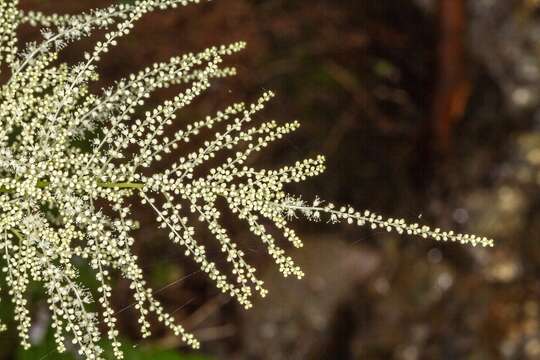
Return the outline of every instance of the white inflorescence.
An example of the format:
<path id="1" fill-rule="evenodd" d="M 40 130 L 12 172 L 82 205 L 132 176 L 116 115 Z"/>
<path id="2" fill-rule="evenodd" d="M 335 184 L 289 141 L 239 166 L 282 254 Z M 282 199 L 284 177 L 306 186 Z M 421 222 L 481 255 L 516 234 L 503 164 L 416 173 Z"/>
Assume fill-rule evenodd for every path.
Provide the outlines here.
<path id="1" fill-rule="evenodd" d="M 62 16 L 20 11 L 16 0 L 0 1 L 0 67 L 10 74 L 0 93 L 0 172 L 0 249 L 5 264 L 3 269 L 22 346 L 29 347 L 30 316 L 26 291 L 31 281 L 41 284 L 47 297 L 58 351 L 66 351 L 66 340 L 75 344 L 85 359 L 103 359 L 99 321 L 108 327 L 106 335 L 113 347 L 115 357 L 122 358 L 114 310 L 111 306 L 112 274 L 118 273 L 130 282 L 143 336 L 150 336 L 149 315 L 153 315 L 195 349 L 200 344 L 164 310 L 143 278 L 143 273 L 132 250 L 135 222 L 130 219 L 130 205 L 134 195 L 153 210 L 161 227 L 168 230 L 170 239 L 184 250 L 219 288 L 247 308 L 251 307 L 253 294 L 265 295 L 267 291 L 240 247 L 231 238 L 222 224 L 218 201 L 226 203 L 229 210 L 246 223 L 252 233 L 261 240 L 284 276 L 303 277 L 303 272 L 285 252 L 273 234 L 263 223 L 271 222 L 294 247 L 302 247 L 301 240 L 289 225 L 290 219 L 299 216 L 315 221 L 344 222 L 466 244 L 492 246 L 490 239 L 447 232 L 355 210 L 351 207 L 338 207 L 318 200 L 308 203 L 286 192 L 284 186 L 289 183 L 303 181 L 324 171 L 324 158 L 320 156 L 275 170 L 261 170 L 246 165 L 248 157 L 298 128 L 297 121 L 280 125 L 275 122 L 255 123 L 254 117 L 274 95 L 266 92 L 253 104 L 238 103 L 203 119 L 187 125 L 170 139 L 163 133 L 175 120 L 177 112 L 209 88 L 213 80 L 235 74 L 235 69 L 222 66 L 223 58 L 244 49 L 245 43 L 239 42 L 173 58 L 166 62 L 153 65 L 119 82 L 99 95 L 90 92 L 89 83 L 98 79 L 96 65 L 102 56 L 132 29 L 136 20 L 152 10 L 200 2 L 196 0 L 144 0 L 131 5 L 119 5 L 81 15 Z M 76 65 L 58 64 L 59 51 L 71 42 L 90 35 L 95 29 L 106 29 L 105 38 Z M 182 156 L 166 170 L 147 176 L 148 170 L 166 154 L 173 152 L 202 131 L 219 125 L 225 130 L 213 133 L 197 150 Z M 206 256 L 205 246 L 198 243 L 196 229 L 187 216 L 195 216 L 213 235 L 231 268 L 225 272 Z M 185 89 L 172 99 L 143 114 L 136 111 L 155 90 L 182 83 Z M 29 44 L 23 52 L 18 50 L 16 31 L 22 22 L 42 27 L 43 41 Z M 92 268 L 99 286 L 94 293 L 83 286 L 78 276 L 78 265 L 86 262 Z M 106 216 L 96 204 L 97 200 L 108 202 L 117 216 Z M 216 162 L 218 153 L 228 155 L 209 170 L 201 166 L 211 159 Z M 76 139 L 91 139 L 92 147 L 87 151 L 74 143 Z"/>

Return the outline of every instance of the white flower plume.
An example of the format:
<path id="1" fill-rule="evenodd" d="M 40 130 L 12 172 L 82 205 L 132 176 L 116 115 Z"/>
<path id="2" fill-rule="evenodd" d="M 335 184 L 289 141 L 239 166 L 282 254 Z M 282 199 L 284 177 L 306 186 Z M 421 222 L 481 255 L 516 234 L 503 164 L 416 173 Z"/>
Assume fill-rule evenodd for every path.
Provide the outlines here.
<path id="1" fill-rule="evenodd" d="M 151 66 L 118 82 L 101 94 L 90 92 L 89 84 L 98 79 L 96 64 L 120 38 L 129 33 L 137 20 L 150 11 L 200 2 L 196 0 L 143 0 L 131 5 L 118 5 L 76 16 L 45 15 L 37 12 L 22 13 L 16 0 L 0 2 L 0 69 L 10 74 L 0 90 L 0 248 L 5 264 L 3 269 L 10 296 L 15 306 L 15 316 L 22 345 L 28 348 L 31 320 L 26 293 L 30 281 L 41 284 L 47 297 L 58 351 L 66 351 L 65 340 L 71 340 L 85 359 L 102 359 L 100 321 L 109 328 L 106 334 L 117 358 L 122 358 L 114 309 L 111 305 L 112 275 L 116 273 L 128 280 L 133 290 L 142 336 L 150 336 L 149 315 L 153 315 L 191 346 L 198 347 L 199 343 L 163 309 L 146 282 L 133 250 L 135 221 L 130 216 L 130 205 L 135 198 L 152 209 L 160 226 L 168 231 L 170 239 L 184 250 L 219 288 L 248 309 L 255 294 L 265 295 L 266 291 L 253 266 L 247 262 L 243 250 L 230 237 L 222 222 L 223 213 L 216 204 L 220 201 L 260 239 L 284 276 L 303 277 L 302 271 L 286 253 L 280 242 L 263 223 L 271 222 L 294 247 L 302 247 L 301 239 L 289 225 L 291 218 L 302 217 L 314 221 L 345 222 L 427 237 L 437 240 L 492 246 L 490 239 L 446 232 L 415 224 L 409 225 L 400 219 L 385 219 L 369 212 L 359 212 L 348 206 L 338 207 L 317 199 L 309 203 L 285 190 L 287 183 L 303 181 L 324 171 L 324 158 L 320 156 L 275 170 L 258 169 L 247 165 L 248 157 L 297 129 L 298 123 L 255 122 L 255 116 L 274 95 L 268 91 L 252 104 L 238 103 L 203 119 L 187 124 L 169 139 L 164 130 L 174 122 L 178 112 L 207 90 L 215 79 L 235 75 L 235 69 L 223 66 L 223 58 L 244 49 L 243 42 L 209 48 L 199 53 L 183 55 Z M 76 65 L 58 64 L 60 49 L 81 38 L 89 36 L 97 28 L 106 29 L 106 36 Z M 197 240 L 199 227 L 206 227 L 211 233 L 232 270 L 225 271 L 207 257 L 205 247 Z M 155 90 L 183 83 L 184 89 L 177 96 L 144 113 L 137 111 Z M 16 31 L 22 22 L 42 27 L 43 41 L 26 45 L 25 51 L 18 51 Z M 99 288 L 88 290 L 80 281 L 77 270 L 81 263 L 87 263 L 94 272 Z M 213 129 L 213 134 L 192 153 L 182 153 L 182 147 L 206 129 Z M 171 152 L 179 152 L 178 160 L 164 171 L 149 174 L 154 165 Z M 99 201 L 108 203 L 115 215 L 106 215 L 95 205 Z M 90 151 L 76 144 L 76 139 L 92 140 Z M 216 165 L 207 170 L 205 166 L 211 159 Z"/>

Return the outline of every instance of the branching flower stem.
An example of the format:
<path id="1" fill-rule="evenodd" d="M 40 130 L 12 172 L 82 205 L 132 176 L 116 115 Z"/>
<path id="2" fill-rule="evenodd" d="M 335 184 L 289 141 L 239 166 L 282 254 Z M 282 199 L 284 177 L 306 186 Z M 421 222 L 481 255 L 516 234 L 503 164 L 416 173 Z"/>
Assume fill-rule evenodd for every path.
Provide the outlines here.
<path id="1" fill-rule="evenodd" d="M 242 41 L 211 47 L 196 53 L 188 53 L 148 67 L 119 81 L 101 93 L 94 93 L 91 83 L 99 79 L 98 63 L 119 40 L 130 33 L 136 21 L 150 11 L 199 3 L 204 0 L 138 0 L 130 5 L 121 4 L 79 15 L 48 15 L 33 12 L 23 13 L 18 7 L 18 0 L 0 1 L 0 71 L 6 69 L 6 81 L 0 85 L 0 234 L 4 234 L 2 275 L 7 285 L 5 291 L 14 305 L 14 317 L 21 346 L 29 348 L 32 319 L 28 298 L 28 284 L 40 284 L 47 298 L 57 351 L 65 352 L 68 338 L 75 343 L 82 360 L 104 360 L 102 340 L 105 336 L 113 348 L 115 360 L 123 358 L 115 309 L 110 301 L 113 288 L 111 274 L 117 273 L 130 283 L 134 306 L 139 314 L 138 324 L 143 339 L 151 335 L 150 315 L 192 348 L 199 348 L 198 340 L 183 328 L 155 297 L 133 248 L 138 221 L 131 218 L 131 207 L 136 201 L 151 209 L 159 226 L 220 290 L 246 308 L 252 307 L 254 295 L 265 296 L 267 292 L 254 264 L 250 263 L 242 244 L 237 243 L 227 227 L 229 215 L 243 223 L 265 248 L 283 276 L 303 277 L 303 273 L 280 242 L 285 241 L 300 249 L 304 244 L 288 222 L 300 216 L 312 221 L 343 222 L 438 240 L 493 247 L 492 239 L 406 223 L 403 219 L 387 219 L 367 211 L 359 212 L 349 206 L 338 206 L 316 199 L 310 204 L 286 190 L 288 184 L 302 182 L 326 171 L 324 156 L 301 160 L 276 170 L 250 166 L 247 158 L 300 128 L 298 122 L 259 121 L 259 114 L 274 95 L 268 90 L 250 104 L 237 102 L 200 119 L 182 125 L 178 112 L 193 103 L 217 81 L 236 74 L 236 69 L 224 65 L 226 58 L 244 49 Z M 61 63 L 60 50 L 72 42 L 91 35 L 97 29 L 105 29 L 104 38 L 76 65 Z M 42 26 L 43 41 L 28 44 L 21 52 L 16 31 L 23 23 Z M 147 101 L 157 90 L 182 84 L 176 96 L 146 110 Z M 176 149 L 179 153 L 176 162 L 161 170 L 154 165 Z M 91 269 L 97 284 L 79 276 L 81 261 Z M 101 210 L 98 204 L 109 204 L 113 214 Z M 75 140 L 90 144 L 91 148 L 77 146 Z M 201 231 L 212 234 L 212 239 L 197 234 Z M 169 129 L 183 127 L 171 136 Z"/>
<path id="2" fill-rule="evenodd" d="M 97 183 L 99 187 L 105 188 L 128 189 L 133 189 L 135 190 L 144 188 L 145 184 L 144 183 L 126 182 L 108 182 L 98 181 Z M 46 180 L 38 180 L 35 186 L 39 189 L 44 189 L 48 187 L 50 183 Z M 12 189 L 8 189 L 4 187 L 0 187 L 0 193 L 12 193 L 15 191 Z"/>

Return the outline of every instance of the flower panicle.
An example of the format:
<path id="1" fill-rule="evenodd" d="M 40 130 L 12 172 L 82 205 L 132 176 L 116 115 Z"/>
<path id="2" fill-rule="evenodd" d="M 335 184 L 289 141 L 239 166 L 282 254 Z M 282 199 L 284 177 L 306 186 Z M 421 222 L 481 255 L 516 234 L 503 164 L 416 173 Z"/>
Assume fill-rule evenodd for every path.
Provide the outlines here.
<path id="1" fill-rule="evenodd" d="M 259 121 L 259 115 L 275 95 L 268 90 L 252 103 L 239 102 L 192 122 L 178 117 L 178 112 L 191 104 L 215 83 L 236 73 L 236 68 L 225 65 L 228 57 L 242 50 L 247 44 L 237 42 L 175 57 L 148 67 L 119 81 L 96 94 L 89 85 L 99 79 L 97 64 L 134 26 L 143 15 L 155 10 L 189 5 L 200 0 L 141 0 L 131 4 L 121 4 L 79 15 L 47 15 L 37 12 L 22 12 L 14 0 L 0 2 L 0 69 L 9 69 L 9 79 L 0 89 L 0 252 L 8 297 L 14 305 L 14 315 L 21 346 L 30 347 L 31 318 L 28 289 L 31 282 L 40 284 L 46 296 L 57 350 L 63 352 L 75 345 L 81 357 L 90 360 L 106 358 L 101 339 L 108 338 L 115 358 L 123 358 L 117 319 L 118 311 L 112 305 L 113 274 L 118 274 L 129 283 L 142 337 L 151 336 L 150 318 L 154 318 L 193 348 L 199 347 L 199 341 L 167 312 L 146 280 L 134 250 L 136 222 L 131 212 L 131 205 L 137 200 L 152 211 L 158 225 L 219 289 L 246 308 L 251 308 L 255 296 L 266 296 L 268 292 L 254 265 L 250 263 L 241 245 L 235 242 L 224 218 L 233 215 L 259 240 L 283 276 L 303 277 L 304 273 L 287 251 L 287 246 L 302 247 L 303 242 L 290 223 L 301 216 L 311 221 L 343 222 L 439 240 L 492 247 L 492 240 L 408 223 L 400 219 L 386 219 L 370 212 L 359 212 L 348 206 L 338 207 L 317 198 L 309 203 L 287 191 L 288 184 L 303 182 L 325 171 L 325 157 L 316 156 L 276 169 L 261 169 L 250 164 L 249 158 L 297 130 L 300 122 Z M 76 65 L 61 63 L 61 50 L 73 42 L 91 35 L 99 28 L 106 34 Z M 41 27 L 43 39 L 19 52 L 16 31 L 22 23 Z M 179 94 L 149 110 L 141 111 L 154 91 L 181 84 Z M 81 267 L 91 269 L 98 287 L 87 287 L 79 273 Z M 214 245 L 200 243 L 200 231 L 212 233 Z M 169 167 L 156 166 L 172 153 L 180 154 Z M 220 250 L 221 261 L 208 256 L 210 247 Z M 98 203 L 108 203 L 112 212 L 102 211 Z"/>

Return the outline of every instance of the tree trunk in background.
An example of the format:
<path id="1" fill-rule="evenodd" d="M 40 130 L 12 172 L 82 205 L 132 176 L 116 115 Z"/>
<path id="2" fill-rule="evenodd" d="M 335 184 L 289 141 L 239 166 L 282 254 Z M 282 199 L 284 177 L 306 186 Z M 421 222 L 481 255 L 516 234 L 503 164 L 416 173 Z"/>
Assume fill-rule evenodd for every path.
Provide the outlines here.
<path id="1" fill-rule="evenodd" d="M 466 0 L 438 0 L 438 13 L 439 33 L 437 83 L 435 90 L 432 119 L 433 123 L 436 149 L 443 155 L 448 154 L 452 144 L 452 128 L 462 119 L 468 100 L 471 87 L 467 69 L 465 45 Z"/>

